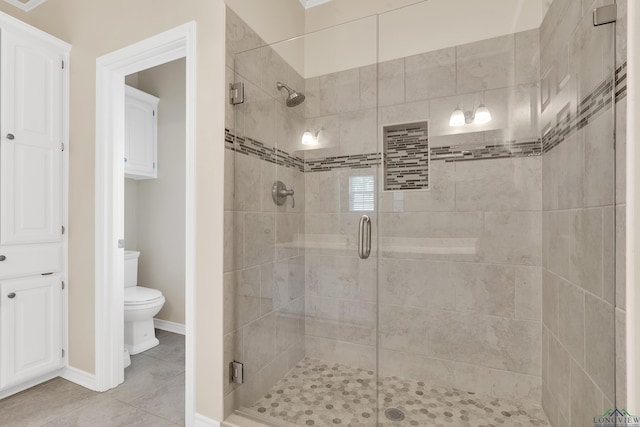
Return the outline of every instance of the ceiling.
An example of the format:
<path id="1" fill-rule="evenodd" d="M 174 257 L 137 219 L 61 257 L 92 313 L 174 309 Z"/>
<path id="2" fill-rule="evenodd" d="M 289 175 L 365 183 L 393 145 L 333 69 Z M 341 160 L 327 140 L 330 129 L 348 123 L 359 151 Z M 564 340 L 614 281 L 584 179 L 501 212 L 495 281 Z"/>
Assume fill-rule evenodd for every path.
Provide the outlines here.
<path id="1" fill-rule="evenodd" d="M 299 0 L 305 9 L 307 9 L 326 3 L 331 1 L 333 0 Z"/>

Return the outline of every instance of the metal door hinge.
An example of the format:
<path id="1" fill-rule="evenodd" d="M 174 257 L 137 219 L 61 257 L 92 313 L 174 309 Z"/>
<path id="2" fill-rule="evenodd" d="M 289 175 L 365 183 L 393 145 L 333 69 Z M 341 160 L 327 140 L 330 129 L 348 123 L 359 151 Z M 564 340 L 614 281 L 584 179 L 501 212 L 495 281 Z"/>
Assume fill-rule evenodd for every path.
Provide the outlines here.
<path id="1" fill-rule="evenodd" d="M 63 151 L 64 153 L 65 147 L 64 143 L 61 143 L 61 151 Z"/>
<path id="2" fill-rule="evenodd" d="M 153 110 L 152 114 L 155 118 L 155 110 Z"/>
<path id="3" fill-rule="evenodd" d="M 243 384 L 243 364 L 239 362 L 233 361 L 230 365 L 231 377 L 231 381 L 232 383 Z"/>
<path id="4" fill-rule="evenodd" d="M 64 69 L 65 64 L 63 59 L 61 62 L 61 68 Z"/>
<path id="5" fill-rule="evenodd" d="M 65 350 L 63 349 L 61 349 L 61 355 L 64 360 L 65 354 Z"/>
<path id="6" fill-rule="evenodd" d="M 236 83 L 230 84 L 230 103 L 233 105 L 238 105 L 244 103 L 244 83 L 240 82 L 241 83 Z"/>
<path id="7" fill-rule="evenodd" d="M 156 163 L 154 161 L 153 163 L 153 169 L 157 168 L 156 167 Z"/>
<path id="8" fill-rule="evenodd" d="M 617 20 L 617 7 L 615 3 L 610 5 L 604 6 L 594 9 L 593 14 L 593 22 L 594 26 L 598 26 L 616 22 Z"/>
<path id="9" fill-rule="evenodd" d="M 64 290 L 65 288 L 65 282 L 63 281 L 61 281 L 61 289 Z"/>
<path id="10" fill-rule="evenodd" d="M 123 239 L 119 239 L 118 242 L 118 248 L 121 249 L 125 248 L 125 240 Z"/>
<path id="11" fill-rule="evenodd" d="M 65 233 L 65 228 L 63 224 L 61 227 L 61 234 L 64 235 Z"/>

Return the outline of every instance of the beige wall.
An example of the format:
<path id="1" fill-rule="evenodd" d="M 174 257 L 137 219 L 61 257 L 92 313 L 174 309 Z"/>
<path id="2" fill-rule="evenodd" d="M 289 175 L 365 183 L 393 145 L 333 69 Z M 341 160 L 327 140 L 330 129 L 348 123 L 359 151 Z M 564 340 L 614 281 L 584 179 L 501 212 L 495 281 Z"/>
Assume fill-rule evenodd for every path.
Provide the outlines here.
<path id="1" fill-rule="evenodd" d="M 471 0 L 426 1 L 418 0 L 333 0 L 319 6 L 308 9 L 305 15 L 305 28 L 307 33 L 341 24 L 375 14 L 382 14 L 394 10 L 402 13 L 411 13 L 413 9 L 407 9 L 403 12 L 399 9 L 415 4 L 422 3 L 421 7 L 426 6 L 432 8 L 441 8 L 449 14 L 454 11 L 461 21 L 469 21 L 470 10 L 477 4 L 492 14 L 491 21 L 483 20 L 482 25 L 489 28 L 492 22 L 515 8 L 523 11 L 522 16 L 526 11 L 535 13 L 527 19 L 537 19 L 539 25 L 552 0 L 501 0 L 497 2 L 492 0 L 478 2 Z M 450 30 L 437 38 L 456 37 Z M 428 28 L 429 18 L 422 16 L 427 19 L 422 25 Z M 494 5 L 498 4 L 501 7 L 498 11 Z M 497 10 L 499 16 L 493 16 Z"/>
<path id="2" fill-rule="evenodd" d="M 184 280 L 185 268 L 184 257 L 178 256 L 184 253 L 185 241 L 185 203 L 184 198 L 185 176 L 185 60 L 181 59 L 138 73 L 134 87 L 160 98 L 158 110 L 158 178 L 149 180 L 126 180 L 125 191 L 125 239 L 127 249 L 135 249 L 141 251 L 139 266 L 138 283 L 143 286 L 161 290 L 167 301 L 156 318 L 181 324 L 185 323 L 185 285 Z M 128 202 L 136 206 L 127 206 Z"/>
<path id="3" fill-rule="evenodd" d="M 395 9 L 422 2 L 422 0 L 332 0 L 332 1 L 307 9 L 305 16 L 305 28 L 307 33 L 327 28 L 355 20 L 372 15 L 383 13 Z"/>
<path id="4" fill-rule="evenodd" d="M 304 74 L 304 54 L 305 48 L 303 40 L 291 42 L 277 43 L 279 42 L 303 35 L 305 31 L 305 9 L 298 0 L 274 0 L 266 1 L 244 0 L 224 0 L 230 9 L 243 19 L 261 39 L 268 44 L 274 44 L 273 49 L 279 54 L 300 74 Z"/>
<path id="5" fill-rule="evenodd" d="M 305 9 L 298 0 L 274 0 L 266 1 L 244 0 L 225 0 L 225 3 L 236 13 L 263 39 L 269 44 L 277 42 L 305 34 Z"/>
<path id="6" fill-rule="evenodd" d="M 170 0 L 114 0 L 108 1 L 50 0 L 28 14 L 4 2 L 0 2 L 0 10 L 37 27 L 72 44 L 70 75 L 70 195 L 69 242 L 69 355 L 71 366 L 91 373 L 95 372 L 94 290 L 94 195 L 96 58 L 192 20 L 197 21 L 197 92 L 207 96 L 199 96 L 197 101 L 196 158 L 197 168 L 196 183 L 198 190 L 196 197 L 198 212 L 197 220 L 196 263 L 197 321 L 204 336 L 197 343 L 196 365 L 197 373 L 197 411 L 216 420 L 222 418 L 222 371 L 217 360 L 222 360 L 222 313 L 222 186 L 211 183 L 223 183 L 223 167 L 214 167 L 223 157 L 222 133 L 223 129 L 224 88 L 220 83 L 224 78 L 224 5 L 222 1 L 194 0 L 178 3 Z"/>
<path id="7" fill-rule="evenodd" d="M 133 179 L 125 179 L 125 211 L 124 216 L 125 220 L 124 229 L 124 237 L 127 250 L 138 250 L 137 236 L 138 208 L 137 210 L 138 200 L 138 181 Z"/>
<path id="8" fill-rule="evenodd" d="M 246 0 L 226 0 L 227 4 L 263 39 L 270 44 L 305 34 L 304 38 L 277 43 L 273 47 L 297 72 L 307 78 L 350 69 L 468 43 L 538 28 L 549 5 L 550 0 L 484 0 L 480 2 L 472 0 L 431 0 L 427 1 L 407 0 L 336 0 L 305 10 L 297 0 L 280 0 L 272 2 L 253 2 Z M 376 14 L 381 14 L 378 22 Z"/>
<path id="9" fill-rule="evenodd" d="M 388 1 L 336 0 L 306 11 L 307 31 L 326 28 L 305 38 L 305 57 L 304 76 L 308 78 L 409 56 L 538 28 L 542 19 L 543 7 L 541 1 L 519 0 L 484 0 L 480 2 L 467 0 L 431 0 L 391 11 Z M 416 2 L 409 0 L 392 3 L 395 8 Z M 377 13 L 383 13 L 378 20 L 374 17 L 360 18 Z M 349 21 L 349 18 L 358 20 L 332 28 L 328 27 Z"/>

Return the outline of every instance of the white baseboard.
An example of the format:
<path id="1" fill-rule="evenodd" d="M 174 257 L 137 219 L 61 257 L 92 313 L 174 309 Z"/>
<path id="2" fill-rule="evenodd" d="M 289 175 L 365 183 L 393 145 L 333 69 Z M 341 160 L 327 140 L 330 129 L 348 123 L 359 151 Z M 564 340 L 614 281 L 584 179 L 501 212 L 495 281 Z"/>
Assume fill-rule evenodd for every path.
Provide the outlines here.
<path id="1" fill-rule="evenodd" d="M 211 419 L 205 416 L 198 413 L 196 413 L 194 417 L 194 427 L 219 427 L 221 426 L 220 422 Z"/>
<path id="2" fill-rule="evenodd" d="M 182 335 L 186 335 L 185 325 L 183 324 L 172 322 L 154 318 L 154 328 L 178 334 Z"/>
<path id="3" fill-rule="evenodd" d="M 57 370 L 55 371 L 25 382 L 8 388 L 0 392 L 0 400 L 22 391 L 26 390 L 39 384 L 60 376 L 63 370 Z"/>
<path id="4" fill-rule="evenodd" d="M 91 374 L 79 369 L 69 366 L 63 372 L 60 376 L 65 379 L 86 388 L 94 391 L 98 391 L 96 383 L 96 378 L 94 374 Z"/>

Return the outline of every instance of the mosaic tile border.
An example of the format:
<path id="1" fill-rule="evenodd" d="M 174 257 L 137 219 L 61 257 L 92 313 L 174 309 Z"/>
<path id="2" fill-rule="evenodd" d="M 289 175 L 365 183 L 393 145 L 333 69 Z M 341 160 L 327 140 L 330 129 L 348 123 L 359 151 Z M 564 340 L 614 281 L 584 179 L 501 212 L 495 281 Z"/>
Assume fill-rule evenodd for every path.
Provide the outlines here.
<path id="1" fill-rule="evenodd" d="M 402 190 L 416 190 L 429 188 L 429 161 L 430 153 L 428 129 L 428 121 L 413 123 L 408 123 L 400 125 L 383 126 L 384 152 L 384 187 L 385 191 Z"/>
<path id="2" fill-rule="evenodd" d="M 226 149 L 257 158 L 282 166 L 294 168 L 302 172 L 321 172 L 347 168 L 352 169 L 363 169 L 381 165 L 381 153 L 368 153 L 356 155 L 325 157 L 320 159 L 306 160 L 291 155 L 282 150 L 271 148 L 249 138 L 237 138 L 239 148 L 235 147 L 233 134 L 226 129 L 225 140 Z M 456 145 L 436 147 L 431 147 L 430 161 L 444 161 L 448 162 L 484 160 L 503 158 L 530 157 L 540 156 L 542 152 L 542 143 L 540 138 L 535 140 L 511 141 L 473 146 L 474 145 Z"/>
<path id="3" fill-rule="evenodd" d="M 248 137 L 236 136 L 234 145 L 234 135 L 227 129 L 225 129 L 225 148 L 229 149 L 233 151 L 263 160 L 274 164 L 299 170 L 301 172 L 305 172 L 305 163 L 303 159 L 291 155 L 285 151 L 280 149 L 271 147 L 261 142 Z"/>
<path id="4" fill-rule="evenodd" d="M 464 145 L 435 147 L 431 148 L 431 161 L 440 161 L 453 162 L 483 160 L 508 158 L 531 157 L 541 156 L 542 152 L 542 146 L 541 139 L 531 139 L 533 140 L 513 141 L 507 141 L 503 143 L 488 144 L 476 146 Z"/>
<path id="5" fill-rule="evenodd" d="M 582 128 L 609 108 L 612 102 L 611 90 L 615 90 L 615 101 L 618 102 L 627 96 L 627 63 L 625 62 L 616 69 L 615 75 L 606 79 L 595 89 L 581 101 L 575 112 L 571 112 L 568 105 L 556 115 L 557 123 L 545 131 L 541 139 L 520 141 L 509 141 L 472 147 L 462 145 L 458 146 L 447 146 L 431 148 L 431 161 L 443 160 L 448 162 L 492 159 L 501 158 L 538 156 L 551 150 L 573 133 Z M 277 165 L 293 168 L 302 172 L 318 172 L 344 168 L 358 169 L 381 165 L 381 153 L 370 153 L 355 155 L 329 157 L 318 159 L 306 160 L 247 137 L 235 137 L 229 129 L 225 129 L 225 147 L 230 150 L 264 160 Z"/>
<path id="6" fill-rule="evenodd" d="M 627 93 L 627 62 L 625 61 L 621 66 L 616 69 L 615 80 L 615 92 L 616 102 L 617 102 L 626 97 Z"/>
<path id="7" fill-rule="evenodd" d="M 370 153 L 366 154 L 328 157 L 320 159 L 308 160 L 305 161 L 305 172 L 314 172 L 329 171 L 335 169 L 341 169 L 345 168 L 356 169 L 369 168 L 375 166 L 380 165 L 381 161 L 381 157 L 380 153 Z"/>
<path id="8" fill-rule="evenodd" d="M 617 68 L 614 75 L 609 77 L 602 82 L 589 94 L 582 99 L 575 111 L 570 111 L 570 105 L 568 104 L 559 112 L 556 115 L 556 124 L 543 131 L 542 142 L 542 147 L 543 153 L 548 152 L 562 142 L 568 137 L 577 131 L 583 128 L 610 108 L 614 97 L 616 103 L 626 97 L 627 87 L 627 65 L 625 61 L 621 66 Z M 614 90 L 614 96 L 611 95 Z"/>

